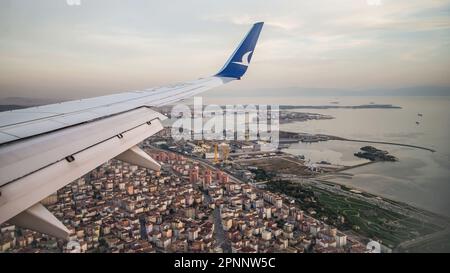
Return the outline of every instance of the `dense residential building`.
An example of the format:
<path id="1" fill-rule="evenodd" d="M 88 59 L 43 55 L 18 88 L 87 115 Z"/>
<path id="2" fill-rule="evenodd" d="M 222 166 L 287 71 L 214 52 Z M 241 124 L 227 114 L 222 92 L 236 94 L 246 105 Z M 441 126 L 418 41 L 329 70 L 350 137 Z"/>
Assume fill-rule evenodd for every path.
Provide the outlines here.
<path id="1" fill-rule="evenodd" d="M 1 226 L 0 252 L 114 252 L 220 252 L 229 251 L 238 253 L 277 252 L 302 253 L 306 250 L 317 252 L 362 252 L 366 250 L 356 241 L 348 242 L 347 235 L 321 222 L 306 215 L 285 196 L 272 193 L 230 178 L 228 174 L 220 170 L 206 166 L 175 153 L 151 149 L 147 149 L 149 153 L 164 166 L 159 173 L 115 160 L 110 161 L 42 201 L 71 230 L 68 243 L 31 231 L 17 228 L 13 225 L 5 224 Z M 218 240 L 215 235 L 218 229 L 225 231 L 225 238 Z M 223 249 L 226 244 L 232 245 L 230 250 Z M 217 209 L 221 218 L 213 217 Z"/>

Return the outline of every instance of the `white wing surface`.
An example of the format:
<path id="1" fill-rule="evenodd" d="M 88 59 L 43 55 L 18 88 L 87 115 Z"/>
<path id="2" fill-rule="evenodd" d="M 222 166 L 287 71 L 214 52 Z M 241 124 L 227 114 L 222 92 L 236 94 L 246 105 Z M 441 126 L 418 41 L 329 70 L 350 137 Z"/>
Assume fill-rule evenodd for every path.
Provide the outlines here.
<path id="1" fill-rule="evenodd" d="M 213 76 L 174 85 L 67 102 L 0 113 L 0 224 L 6 221 L 60 238 L 68 237 L 68 229 L 39 203 L 40 201 L 66 185 L 113 158 L 150 169 L 159 170 L 160 165 L 136 145 L 164 128 L 161 123 L 166 117 L 151 108 L 177 102 L 234 80 L 240 79 L 245 73 L 251 60 L 263 23 L 256 23 L 219 73 Z"/>

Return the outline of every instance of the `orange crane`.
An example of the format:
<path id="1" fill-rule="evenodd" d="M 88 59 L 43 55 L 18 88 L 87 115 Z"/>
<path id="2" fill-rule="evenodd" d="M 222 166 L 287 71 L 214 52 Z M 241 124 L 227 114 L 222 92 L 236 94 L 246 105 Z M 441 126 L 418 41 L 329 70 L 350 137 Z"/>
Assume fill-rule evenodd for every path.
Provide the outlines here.
<path id="1" fill-rule="evenodd" d="M 218 145 L 216 142 L 214 145 L 214 163 L 217 164 L 220 162 L 219 159 Z"/>

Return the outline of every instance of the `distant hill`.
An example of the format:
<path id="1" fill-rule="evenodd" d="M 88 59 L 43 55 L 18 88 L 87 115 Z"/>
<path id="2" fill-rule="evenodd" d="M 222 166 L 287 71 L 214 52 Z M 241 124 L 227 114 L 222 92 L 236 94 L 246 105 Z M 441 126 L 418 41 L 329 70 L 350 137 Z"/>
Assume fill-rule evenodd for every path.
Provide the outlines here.
<path id="1" fill-rule="evenodd" d="M 330 88 L 282 88 L 273 93 L 273 90 L 264 90 L 259 92 L 260 95 L 272 94 L 277 96 L 281 95 L 290 96 L 294 95 L 307 96 L 379 96 L 450 96 L 450 87 L 422 86 L 421 87 L 417 86 L 418 87 L 412 87 L 393 89 L 374 88 L 361 90 L 350 90 Z"/>
<path id="2" fill-rule="evenodd" d="M 374 90 L 371 92 L 378 93 L 382 96 L 449 96 L 450 94 L 450 87 L 425 86 L 418 86 L 416 87 L 412 87 L 395 89 L 379 90 L 378 91 Z"/>
<path id="3" fill-rule="evenodd" d="M 21 109 L 26 108 L 25 106 L 11 105 L 0 105 L 0 112 L 8 111 L 13 110 Z"/>
<path id="4" fill-rule="evenodd" d="M 258 96 L 261 97 L 278 97 L 282 96 L 286 97 L 303 96 L 323 96 L 328 97 L 351 96 L 450 96 L 450 87 L 432 86 L 417 86 L 413 87 L 409 87 L 392 89 L 375 88 L 355 90 L 350 90 L 335 88 L 316 88 L 300 87 L 278 88 L 263 88 L 251 90 L 246 90 L 242 92 L 243 96 L 248 97 Z M 4 111 L 56 103 L 63 101 L 64 100 L 35 98 L 13 97 L 0 99 L 0 111 Z M 229 90 L 219 90 L 221 91 L 205 93 L 205 96 L 212 97 L 229 97 L 230 95 Z"/>
<path id="5" fill-rule="evenodd" d="M 295 87 L 281 88 L 263 88 L 251 90 L 245 90 L 244 96 L 249 97 L 257 96 L 266 97 L 277 97 L 282 96 L 286 97 L 299 96 L 323 96 L 328 97 L 351 96 L 450 96 L 450 87 L 430 86 L 415 86 L 417 87 L 395 88 L 380 88 L 358 89 L 353 90 L 334 88 Z M 211 97 L 229 97 L 229 90 L 220 90 L 222 91 L 207 93 L 206 96 Z"/>
<path id="6" fill-rule="evenodd" d="M 49 99 L 35 98 L 15 97 L 7 97 L 9 98 L 4 98 L 0 99 L 0 105 L 7 106 L 17 106 L 23 108 L 23 107 L 27 107 L 43 105 L 55 103 L 60 102 L 59 100 Z"/>

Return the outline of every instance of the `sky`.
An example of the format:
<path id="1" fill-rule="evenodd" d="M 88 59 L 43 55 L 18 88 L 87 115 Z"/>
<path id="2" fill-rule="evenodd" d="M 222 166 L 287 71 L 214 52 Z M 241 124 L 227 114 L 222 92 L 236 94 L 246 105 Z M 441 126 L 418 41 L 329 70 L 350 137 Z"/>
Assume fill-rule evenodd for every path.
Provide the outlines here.
<path id="1" fill-rule="evenodd" d="M 170 84 L 212 75 L 220 69 L 254 22 L 264 21 L 265 25 L 245 80 L 219 88 L 222 93 L 232 89 L 249 90 L 301 87 L 350 89 L 397 88 L 416 86 L 450 86 L 450 0 L 339 0 L 269 1 L 251 0 L 204 1 L 80 0 L 80 5 L 69 5 L 78 0 L 0 0 L 0 98 L 17 97 L 76 99 Z"/>

